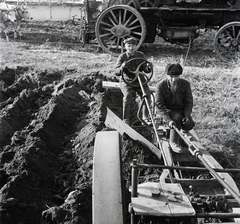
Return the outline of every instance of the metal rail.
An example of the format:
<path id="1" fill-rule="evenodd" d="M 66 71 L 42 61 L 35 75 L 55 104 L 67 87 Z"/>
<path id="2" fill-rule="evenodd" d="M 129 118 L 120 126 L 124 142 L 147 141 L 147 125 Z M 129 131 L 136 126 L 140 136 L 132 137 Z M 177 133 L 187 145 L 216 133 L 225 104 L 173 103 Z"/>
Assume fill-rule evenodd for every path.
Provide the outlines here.
<path id="1" fill-rule="evenodd" d="M 180 170 L 197 171 L 210 171 L 206 168 L 202 167 L 189 167 L 173 166 L 162 165 L 148 164 L 137 164 L 138 167 L 144 168 L 148 169 L 146 168 L 159 168 L 163 169 Z M 214 171 L 224 173 L 239 173 L 240 171 L 240 169 L 226 169 L 212 168 Z"/>
<path id="2" fill-rule="evenodd" d="M 151 109 L 147 99 L 146 94 L 144 90 L 142 82 L 140 77 L 139 74 L 137 74 L 139 83 L 140 86 L 143 94 L 143 100 L 145 100 L 145 103 L 149 112 L 149 116 L 150 116 L 153 128 L 159 148 L 163 157 L 164 162 L 166 165 L 171 165 L 169 164 L 168 164 L 168 160 L 167 159 L 162 145 L 158 134 L 156 126 L 154 122 L 153 114 L 151 113 Z M 169 177 L 171 182 L 173 182 L 172 176 L 170 170 L 169 171 Z"/>
<path id="3" fill-rule="evenodd" d="M 174 129 L 187 145 L 189 146 L 188 149 L 190 153 L 201 161 L 205 167 L 209 170 L 213 177 L 215 177 L 219 182 L 234 198 L 239 204 L 240 206 L 240 199 L 239 194 L 238 194 L 233 190 L 229 184 L 227 184 L 215 170 L 210 166 L 209 165 L 202 156 L 202 155 L 198 147 L 195 145 L 187 138 L 180 132 L 176 126 L 173 126 Z"/>

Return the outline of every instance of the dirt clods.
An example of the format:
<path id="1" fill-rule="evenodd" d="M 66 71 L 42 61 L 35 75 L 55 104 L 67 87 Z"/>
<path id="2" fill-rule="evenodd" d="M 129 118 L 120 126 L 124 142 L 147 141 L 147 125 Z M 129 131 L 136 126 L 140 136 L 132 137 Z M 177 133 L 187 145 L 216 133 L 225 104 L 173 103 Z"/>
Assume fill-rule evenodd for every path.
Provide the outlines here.
<path id="1" fill-rule="evenodd" d="M 104 111 L 103 100 L 104 94 L 101 85 L 102 75 L 98 73 L 90 74 L 80 79 L 63 79 L 63 75 L 69 71 L 60 72 L 34 71 L 30 68 L 19 67 L 15 69 L 7 68 L 1 71 L 0 76 L 1 93 L 0 98 L 1 135 L 0 164 L 0 215 L 1 223 L 7 224 L 22 223 L 28 223 L 32 224 L 43 223 L 91 223 L 91 177 L 93 149 L 96 132 L 104 128 Z"/>

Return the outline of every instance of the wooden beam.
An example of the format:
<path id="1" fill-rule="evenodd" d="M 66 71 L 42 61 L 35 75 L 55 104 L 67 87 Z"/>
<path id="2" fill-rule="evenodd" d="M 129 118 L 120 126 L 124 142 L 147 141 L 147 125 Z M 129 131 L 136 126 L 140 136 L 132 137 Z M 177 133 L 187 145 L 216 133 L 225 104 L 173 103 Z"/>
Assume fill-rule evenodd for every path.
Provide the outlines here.
<path id="1" fill-rule="evenodd" d="M 115 82 L 103 81 L 102 83 L 102 87 L 106 89 L 120 90 L 120 84 L 119 82 Z M 151 92 L 155 92 L 155 88 L 156 90 L 155 86 L 149 86 L 149 87 L 151 91 Z"/>
<path id="2" fill-rule="evenodd" d="M 105 121 L 105 125 L 116 130 L 122 135 L 125 133 L 131 138 L 134 140 L 139 142 L 148 148 L 161 160 L 162 158 L 160 149 L 150 142 L 144 137 L 137 132 L 128 125 L 117 116 L 108 108 L 107 109 L 107 115 Z"/>

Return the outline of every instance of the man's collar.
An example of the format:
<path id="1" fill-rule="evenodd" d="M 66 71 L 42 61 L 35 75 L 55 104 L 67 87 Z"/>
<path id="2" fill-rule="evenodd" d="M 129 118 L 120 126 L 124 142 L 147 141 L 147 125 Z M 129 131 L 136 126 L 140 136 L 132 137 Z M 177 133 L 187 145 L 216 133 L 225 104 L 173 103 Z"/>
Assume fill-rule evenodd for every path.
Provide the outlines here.
<path id="1" fill-rule="evenodd" d="M 135 55 L 135 51 L 133 54 L 131 54 L 128 52 L 126 52 L 127 57 L 130 57 Z"/>
<path id="2" fill-rule="evenodd" d="M 167 85 L 169 89 L 171 86 L 171 84 L 168 78 L 167 81 Z M 179 78 L 178 83 L 177 82 L 178 86 L 182 85 L 180 84 L 181 80 L 180 82 L 181 78 Z"/>

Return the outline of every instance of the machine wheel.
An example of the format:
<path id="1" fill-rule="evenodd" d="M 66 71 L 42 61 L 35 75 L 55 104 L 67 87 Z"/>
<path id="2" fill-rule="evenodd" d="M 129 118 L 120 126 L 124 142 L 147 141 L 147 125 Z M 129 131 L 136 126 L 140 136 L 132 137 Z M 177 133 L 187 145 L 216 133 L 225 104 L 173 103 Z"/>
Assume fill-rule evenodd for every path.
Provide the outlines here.
<path id="1" fill-rule="evenodd" d="M 136 0 L 110 0 L 108 4 L 108 8 L 109 7 L 116 5 L 128 5 L 134 8 L 137 8 L 137 5 Z"/>
<path id="2" fill-rule="evenodd" d="M 236 59 L 237 55 L 238 57 L 240 53 L 240 22 L 230 22 L 221 27 L 218 31 L 215 37 L 214 42 L 214 46 L 217 54 L 222 60 L 227 61 Z"/>
<path id="3" fill-rule="evenodd" d="M 124 224 L 124 208 L 122 175 L 121 152 L 119 133 L 116 131 L 103 131 L 97 133 L 95 141 L 94 149 L 93 164 L 93 181 L 92 192 L 93 224 L 107 224 L 105 223 Z"/>
<path id="4" fill-rule="evenodd" d="M 139 85 L 139 83 L 138 78 L 139 76 L 143 86 L 144 85 L 147 84 L 151 79 L 153 75 L 153 66 L 150 62 L 143 58 L 133 58 L 126 62 L 125 68 L 128 74 L 129 74 L 130 72 L 131 77 L 130 77 L 124 72 L 122 72 L 122 78 L 125 83 L 130 86 L 134 87 L 138 87 Z M 139 64 L 135 71 L 131 70 L 128 68 L 131 64 L 131 63 L 135 61 L 138 61 Z M 146 64 L 150 65 L 151 71 L 148 73 L 143 72 L 141 67 Z"/>
<path id="5" fill-rule="evenodd" d="M 139 48 L 144 41 L 146 36 L 146 25 L 144 20 L 141 14 L 137 10 L 130 6 L 126 5 L 121 5 L 119 6 L 112 6 L 101 13 L 96 23 L 95 31 L 98 42 L 101 46 L 104 51 L 113 55 L 117 56 L 124 51 L 123 41 L 128 38 L 132 37 L 138 40 L 137 48 Z"/>
<path id="6" fill-rule="evenodd" d="M 137 6 L 138 8 L 143 7 L 157 7 L 159 5 L 159 1 L 157 0 L 136 0 L 137 2 Z"/>

